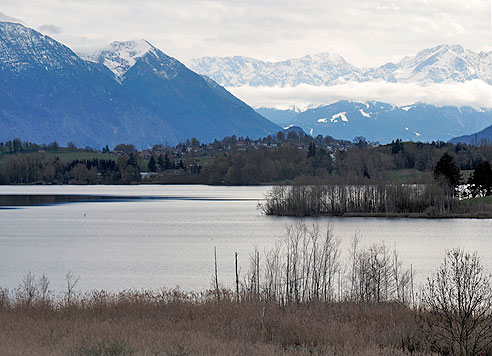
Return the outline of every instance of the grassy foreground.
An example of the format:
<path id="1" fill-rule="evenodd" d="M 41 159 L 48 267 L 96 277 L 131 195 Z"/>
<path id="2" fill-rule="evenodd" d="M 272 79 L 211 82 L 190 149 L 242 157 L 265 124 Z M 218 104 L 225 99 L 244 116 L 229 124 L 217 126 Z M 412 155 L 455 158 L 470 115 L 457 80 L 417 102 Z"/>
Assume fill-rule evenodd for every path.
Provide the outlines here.
<path id="1" fill-rule="evenodd" d="M 416 312 L 398 303 L 364 303 L 342 302 L 330 303 L 312 302 L 286 306 L 250 299 L 237 303 L 231 293 L 225 292 L 218 303 L 214 293 L 193 295 L 176 292 L 153 293 L 147 292 L 128 292 L 112 295 L 102 292 L 96 292 L 75 301 L 55 303 L 38 301 L 34 303 L 4 301 L 0 306 L 0 354 L 13 356 L 30 355 L 72 356 L 149 355 L 155 356 L 218 355 L 432 355 L 430 348 L 425 345 L 417 324 Z"/>

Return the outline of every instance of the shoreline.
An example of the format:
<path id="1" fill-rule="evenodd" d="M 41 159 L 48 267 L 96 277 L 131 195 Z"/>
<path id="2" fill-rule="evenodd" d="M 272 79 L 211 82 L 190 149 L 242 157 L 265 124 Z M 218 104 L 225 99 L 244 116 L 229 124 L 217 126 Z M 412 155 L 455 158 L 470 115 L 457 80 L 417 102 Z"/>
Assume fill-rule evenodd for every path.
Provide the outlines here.
<path id="1" fill-rule="evenodd" d="M 492 215 L 470 214 L 450 214 L 434 216 L 430 216 L 426 214 L 412 213 L 345 213 L 340 215 L 326 214 L 299 215 L 293 214 L 284 214 L 280 215 L 276 214 L 265 214 L 266 216 L 302 218 L 311 217 L 317 218 L 318 217 L 327 217 L 350 218 L 380 218 L 403 219 L 427 219 L 431 220 L 448 219 L 479 219 L 481 220 L 492 219 Z"/>

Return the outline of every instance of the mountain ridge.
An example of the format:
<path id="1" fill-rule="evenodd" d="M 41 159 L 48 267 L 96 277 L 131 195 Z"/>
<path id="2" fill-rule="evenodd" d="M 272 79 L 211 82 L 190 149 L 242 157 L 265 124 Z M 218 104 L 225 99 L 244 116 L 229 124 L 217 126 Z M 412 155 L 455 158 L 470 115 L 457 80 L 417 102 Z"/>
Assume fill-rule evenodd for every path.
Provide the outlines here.
<path id="1" fill-rule="evenodd" d="M 17 137 L 35 142 L 72 141 L 78 145 L 102 146 L 106 144 L 113 145 L 124 142 L 132 143 L 139 147 L 148 147 L 156 143 L 168 142 L 173 145 L 192 137 L 207 141 L 233 134 L 254 137 L 267 135 L 281 128 L 256 113 L 253 109 L 211 80 L 206 80 L 201 76 L 147 42 L 148 48 L 142 51 L 132 47 L 131 41 L 115 43 L 111 48 L 118 50 L 111 53 L 102 51 L 96 61 L 82 59 L 66 46 L 34 30 L 19 24 L 0 22 L 0 140 L 8 140 Z"/>
<path id="2" fill-rule="evenodd" d="M 443 106 L 438 106 L 421 103 L 404 106 L 398 106 L 386 103 L 374 101 L 361 102 L 346 100 L 342 100 L 332 104 L 321 106 L 301 112 L 296 115 L 291 110 L 257 109 L 265 116 L 281 126 L 295 125 L 314 136 L 319 134 L 332 136 L 337 139 L 350 140 L 358 136 L 362 136 L 371 141 L 377 141 L 381 143 L 387 143 L 398 138 L 413 141 L 447 141 L 457 136 L 481 130 L 492 124 L 492 109 L 477 109 L 466 106 L 459 107 Z"/>
<path id="3" fill-rule="evenodd" d="M 284 87 L 305 84 L 317 86 L 329 86 L 349 82 L 355 82 L 384 81 L 396 83 L 417 83 L 423 85 L 434 83 L 452 83 L 463 82 L 475 79 L 479 79 L 492 85 L 492 52 L 475 52 L 464 48 L 460 45 L 439 45 L 434 47 L 421 50 L 415 56 L 407 56 L 395 63 L 389 62 L 380 66 L 365 68 L 359 68 L 349 63 L 341 56 L 324 52 L 317 55 L 312 55 L 275 62 L 268 62 L 242 56 L 224 57 L 204 57 L 191 59 L 188 63 L 191 69 L 199 73 L 210 76 L 220 84 L 227 87 L 250 86 Z"/>

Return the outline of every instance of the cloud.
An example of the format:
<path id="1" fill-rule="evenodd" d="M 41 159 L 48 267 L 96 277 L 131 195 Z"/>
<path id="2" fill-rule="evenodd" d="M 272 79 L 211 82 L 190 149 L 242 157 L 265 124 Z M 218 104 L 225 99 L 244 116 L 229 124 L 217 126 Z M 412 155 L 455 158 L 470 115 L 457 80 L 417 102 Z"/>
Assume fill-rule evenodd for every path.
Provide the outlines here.
<path id="1" fill-rule="evenodd" d="M 23 23 L 23 21 L 19 19 L 5 14 L 1 12 L 0 13 L 0 21 L 12 22 L 17 23 Z"/>
<path id="2" fill-rule="evenodd" d="M 181 60 L 208 55 L 213 56 L 242 55 L 269 60 L 279 60 L 323 52 L 339 53 L 356 66 L 372 66 L 386 62 L 389 57 L 413 54 L 422 49 L 444 43 L 453 44 L 457 43 L 474 50 L 480 50 L 490 45 L 491 34 L 489 2 L 482 0 L 370 0 L 283 0 L 212 0 L 208 1 L 190 0 L 143 0 L 138 2 L 126 0 L 68 0 L 61 2 L 57 0 L 2 0 L 2 10 L 20 17 L 29 25 L 38 28 L 48 23 L 64 29 L 56 34 L 56 39 L 74 48 L 102 46 L 112 41 L 140 38 L 146 38 L 165 52 Z"/>
<path id="3" fill-rule="evenodd" d="M 58 34 L 62 32 L 62 29 L 59 27 L 55 25 L 50 24 L 47 24 L 39 26 L 39 31 L 47 33 L 56 34 Z"/>
<path id="4" fill-rule="evenodd" d="M 273 107 L 281 109 L 290 108 L 294 106 L 304 109 L 314 106 L 325 105 L 341 100 L 368 101 L 380 101 L 400 106 L 413 104 L 419 102 L 441 106 L 469 106 L 487 108 L 492 108 L 492 86 L 480 80 L 475 80 L 462 83 L 438 84 L 432 84 L 425 86 L 412 83 L 397 83 L 379 82 L 349 83 L 340 85 L 321 87 L 306 85 L 301 85 L 294 87 L 252 87 L 246 86 L 227 89 L 253 107 Z"/>

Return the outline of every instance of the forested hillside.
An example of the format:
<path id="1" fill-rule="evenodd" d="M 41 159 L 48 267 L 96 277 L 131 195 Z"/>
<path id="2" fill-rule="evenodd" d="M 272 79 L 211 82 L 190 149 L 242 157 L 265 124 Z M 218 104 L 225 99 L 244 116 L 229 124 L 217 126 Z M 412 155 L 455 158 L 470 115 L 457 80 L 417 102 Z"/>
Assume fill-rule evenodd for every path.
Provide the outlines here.
<path id="1" fill-rule="evenodd" d="M 69 148 L 61 148 L 55 143 L 41 146 L 17 140 L 0 143 L 0 184 L 64 183 L 85 184 L 125 184 L 137 182 L 184 184 L 188 183 L 234 185 L 247 185 L 285 183 L 294 181 L 313 182 L 335 182 L 349 183 L 378 182 L 421 183 L 432 179 L 432 173 L 438 161 L 445 152 L 449 153 L 464 174 L 464 178 L 483 161 L 492 161 L 492 145 L 478 146 L 440 142 L 426 143 L 403 142 L 398 139 L 387 145 L 373 145 L 360 137 L 352 142 L 335 140 L 328 136 L 300 136 L 291 131 L 286 138 L 284 132 L 279 132 L 275 137 L 269 136 L 260 140 L 232 136 L 206 145 L 195 139 L 170 147 L 155 145 L 149 150 L 137 151 L 132 144 L 117 145 L 111 150 L 107 146 L 101 151 L 89 148 L 79 149 L 72 144 Z"/>

